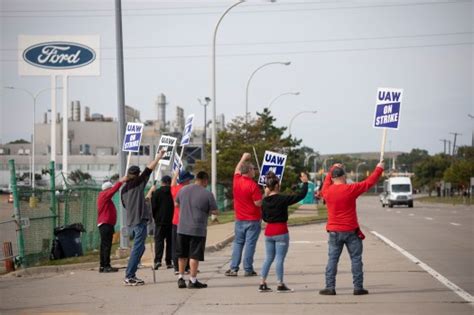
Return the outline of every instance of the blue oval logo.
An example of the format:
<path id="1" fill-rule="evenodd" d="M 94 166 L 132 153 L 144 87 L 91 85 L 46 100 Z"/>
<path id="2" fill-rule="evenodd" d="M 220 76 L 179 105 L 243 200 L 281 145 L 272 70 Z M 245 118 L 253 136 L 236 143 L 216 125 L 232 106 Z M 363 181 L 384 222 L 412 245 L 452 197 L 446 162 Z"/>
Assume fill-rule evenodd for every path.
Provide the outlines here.
<path id="1" fill-rule="evenodd" d="M 69 42 L 48 42 L 46 43 L 42 43 L 31 46 L 26 49 L 23 54 L 23 59 L 28 63 L 34 66 L 49 69 L 68 69 L 82 67 L 91 63 L 95 60 L 96 55 L 93 49 L 81 44 Z"/>

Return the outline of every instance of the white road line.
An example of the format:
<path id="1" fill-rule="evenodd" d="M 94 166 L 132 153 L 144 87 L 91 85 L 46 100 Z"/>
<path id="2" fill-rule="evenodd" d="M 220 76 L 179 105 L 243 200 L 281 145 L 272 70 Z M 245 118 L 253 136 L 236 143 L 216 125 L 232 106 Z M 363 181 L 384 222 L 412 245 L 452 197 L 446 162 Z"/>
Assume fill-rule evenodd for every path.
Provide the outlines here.
<path id="1" fill-rule="evenodd" d="M 433 220 L 433 218 L 429 217 L 425 217 L 426 220 Z"/>
<path id="2" fill-rule="evenodd" d="M 400 214 L 402 212 L 400 211 L 396 211 L 397 214 Z"/>
<path id="3" fill-rule="evenodd" d="M 459 226 L 462 224 L 451 222 L 450 223 L 450 224 L 455 226 Z"/>
<path id="4" fill-rule="evenodd" d="M 414 216 L 416 214 L 410 213 L 409 216 Z"/>
<path id="5" fill-rule="evenodd" d="M 419 266 L 444 285 L 450 289 L 455 293 L 468 302 L 474 307 L 474 297 L 453 283 L 423 262 L 402 248 L 397 245 L 387 238 L 375 231 L 371 231 L 375 236 L 402 254 L 414 263 Z"/>
<path id="6" fill-rule="evenodd" d="M 389 209 L 386 210 L 387 212 L 391 212 L 391 210 Z"/>

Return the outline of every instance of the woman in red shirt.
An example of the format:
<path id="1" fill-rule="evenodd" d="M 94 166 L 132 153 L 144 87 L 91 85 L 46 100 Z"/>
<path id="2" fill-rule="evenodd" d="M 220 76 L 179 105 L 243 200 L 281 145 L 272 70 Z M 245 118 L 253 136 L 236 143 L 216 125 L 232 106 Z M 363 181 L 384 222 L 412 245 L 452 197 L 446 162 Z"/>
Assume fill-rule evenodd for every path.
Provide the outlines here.
<path id="1" fill-rule="evenodd" d="M 308 189 L 308 175 L 301 172 L 300 179 L 303 183 L 301 191 L 295 195 L 284 195 L 280 194 L 280 180 L 273 172 L 269 172 L 266 176 L 266 180 L 265 197 L 262 202 L 262 218 L 267 224 L 265 230 L 265 240 L 266 256 L 262 267 L 261 278 L 261 283 L 259 287 L 259 292 L 268 292 L 273 291 L 267 286 L 266 281 L 271 265 L 276 257 L 276 271 L 278 284 L 277 288 L 277 292 L 293 292 L 293 289 L 288 288 L 283 282 L 284 266 L 284 262 L 289 246 L 289 235 L 287 223 L 288 219 L 288 206 L 300 201 L 306 196 Z"/>

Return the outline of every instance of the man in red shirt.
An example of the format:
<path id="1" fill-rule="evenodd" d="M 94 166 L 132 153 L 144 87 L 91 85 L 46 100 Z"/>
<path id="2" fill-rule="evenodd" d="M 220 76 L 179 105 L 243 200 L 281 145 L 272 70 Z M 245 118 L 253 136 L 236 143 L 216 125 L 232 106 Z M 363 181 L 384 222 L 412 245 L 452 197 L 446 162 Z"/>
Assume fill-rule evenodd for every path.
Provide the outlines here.
<path id="1" fill-rule="evenodd" d="M 337 265 L 344 245 L 346 246 L 351 259 L 351 268 L 353 277 L 354 295 L 364 295 L 369 293 L 363 286 L 363 272 L 362 253 L 363 249 L 362 240 L 364 236 L 360 230 L 357 217 L 356 208 L 356 199 L 362 194 L 368 190 L 377 182 L 383 171 L 385 165 L 381 161 L 369 177 L 365 180 L 361 182 L 347 185 L 345 173 L 342 164 L 337 163 L 333 165 L 325 178 L 322 190 L 322 195 L 326 202 L 328 213 L 328 218 L 326 229 L 329 235 L 328 244 L 328 261 L 325 274 L 326 282 L 326 288 L 318 292 L 322 295 L 336 295 L 335 287 L 336 283 Z"/>
<path id="2" fill-rule="evenodd" d="M 261 221 L 262 215 L 261 211 L 262 197 L 262 193 L 260 188 L 254 180 L 256 168 L 250 161 L 251 153 L 244 153 L 236 167 L 234 172 L 233 189 L 235 216 L 235 226 L 232 258 L 230 265 L 230 269 L 225 272 L 225 276 L 237 276 L 242 257 L 242 253 L 245 247 L 243 266 L 245 272 L 244 276 L 256 276 L 257 274 L 253 267 L 253 263 L 256 246 L 261 229 Z"/>
<path id="3" fill-rule="evenodd" d="M 102 190 L 99 194 L 97 200 L 98 216 L 97 221 L 101 238 L 100 251 L 100 265 L 99 272 L 103 272 L 107 273 L 112 272 L 117 272 L 118 268 L 111 267 L 110 262 L 110 258 L 113 234 L 114 234 L 114 227 L 116 223 L 117 213 L 115 206 L 112 200 L 113 196 L 120 188 L 123 183 L 127 181 L 127 176 L 124 176 L 114 185 L 109 181 L 102 183 Z"/>

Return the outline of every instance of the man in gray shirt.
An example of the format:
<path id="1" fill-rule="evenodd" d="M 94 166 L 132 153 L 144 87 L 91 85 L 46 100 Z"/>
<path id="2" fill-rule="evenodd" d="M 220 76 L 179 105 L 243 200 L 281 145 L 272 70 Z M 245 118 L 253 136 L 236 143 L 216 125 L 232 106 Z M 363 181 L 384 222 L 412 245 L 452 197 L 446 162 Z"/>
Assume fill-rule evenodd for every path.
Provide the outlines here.
<path id="1" fill-rule="evenodd" d="M 179 259 L 179 265 L 178 288 L 186 288 L 186 283 L 183 277 L 184 270 L 189 258 L 191 275 L 188 287 L 196 289 L 206 288 L 207 284 L 202 283 L 197 280 L 197 272 L 200 261 L 204 261 L 204 254 L 207 231 L 207 225 L 209 214 L 217 214 L 217 205 L 213 194 L 206 189 L 209 181 L 209 175 L 202 171 L 197 174 L 195 184 L 186 186 L 180 190 L 175 200 L 176 205 L 180 207 L 180 220 L 178 225 L 177 236 L 176 253 Z"/>

